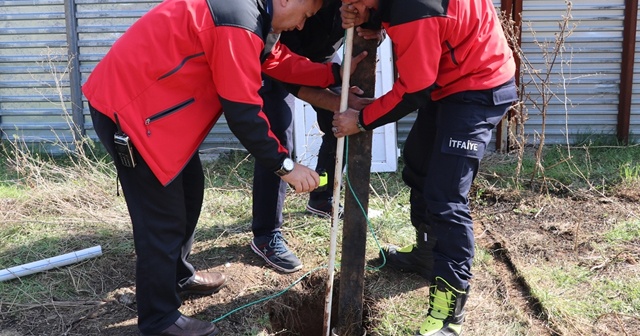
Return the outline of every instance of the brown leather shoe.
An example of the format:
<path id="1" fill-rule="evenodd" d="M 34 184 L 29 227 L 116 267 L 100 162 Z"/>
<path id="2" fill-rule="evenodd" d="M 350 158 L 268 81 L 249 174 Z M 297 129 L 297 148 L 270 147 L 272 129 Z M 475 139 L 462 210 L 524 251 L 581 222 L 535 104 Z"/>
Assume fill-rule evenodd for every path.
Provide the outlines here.
<path id="1" fill-rule="evenodd" d="M 212 336 L 220 334 L 220 329 L 214 324 L 182 315 L 172 325 L 158 334 L 152 335 L 144 335 L 147 336 Z"/>
<path id="2" fill-rule="evenodd" d="M 194 278 L 189 282 L 181 287 L 182 288 L 178 291 L 180 295 L 207 295 L 215 293 L 219 291 L 224 285 L 226 281 L 226 277 L 223 273 L 217 272 L 196 272 Z"/>

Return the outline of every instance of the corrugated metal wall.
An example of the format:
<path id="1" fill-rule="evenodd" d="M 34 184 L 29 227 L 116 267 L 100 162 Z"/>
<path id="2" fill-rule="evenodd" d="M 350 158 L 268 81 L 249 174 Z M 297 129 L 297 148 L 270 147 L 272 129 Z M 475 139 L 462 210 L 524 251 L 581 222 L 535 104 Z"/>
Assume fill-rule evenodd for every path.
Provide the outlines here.
<path id="1" fill-rule="evenodd" d="M 10 0 L 0 2 L 0 128 L 3 132 L 1 137 L 12 139 L 18 137 L 27 142 L 55 142 L 58 138 L 67 141 L 72 138 L 69 125 L 70 121 L 64 114 L 69 108 L 69 80 L 65 74 L 67 70 L 67 57 L 64 0 L 35 1 Z"/>
<path id="2" fill-rule="evenodd" d="M 583 136 L 587 134 L 608 134 L 614 136 L 616 132 L 621 61 L 624 0 L 599 1 L 577 0 L 572 2 L 571 18 L 569 28 L 574 32 L 565 40 L 565 48 L 555 61 L 550 76 L 551 92 L 557 95 L 549 102 L 546 125 L 546 144 L 566 143 L 567 135 L 570 142 L 577 140 L 576 136 Z M 552 51 L 559 30 L 559 23 L 566 14 L 567 6 L 564 1 L 552 0 L 523 1 L 522 30 L 522 48 L 528 60 L 544 75 L 554 55 L 544 53 Z M 529 103 L 529 119 L 524 130 L 529 137 L 528 143 L 537 143 L 537 139 L 533 135 L 540 132 L 542 120 L 540 112 Z M 533 96 L 539 104 L 542 100 L 534 85 L 528 85 L 524 90 Z M 526 74 L 523 83 L 527 83 L 528 79 Z"/>
<path id="3" fill-rule="evenodd" d="M 68 68 L 67 43 L 64 0 L 0 0 L 0 126 L 3 138 L 18 136 L 28 142 L 42 142 L 69 141 L 73 138 L 69 127 L 71 110 Z M 564 143 L 566 134 L 571 136 L 582 133 L 614 133 L 617 120 L 617 108 L 622 36 L 624 0 L 612 0 L 603 5 L 601 1 L 573 0 L 572 22 L 577 25 L 572 36 L 567 39 L 561 66 L 557 64 L 553 72 L 554 92 L 559 95 L 549 106 L 546 143 Z M 80 75 L 82 83 L 114 41 L 139 17 L 160 0 L 75 0 L 77 11 Z M 543 53 L 537 45 L 528 24 L 536 31 L 535 38 L 539 41 L 552 41 L 566 7 L 565 1 L 549 0 L 525 1 L 523 9 L 522 46 L 531 62 L 544 69 Z M 205 142 L 205 147 L 240 147 L 222 119 Z M 631 118 L 631 133 L 640 135 L 640 90 L 637 85 L 640 81 L 640 70 L 636 65 Z M 531 108 L 526 130 L 530 142 L 535 142 L 534 134 L 540 131 L 541 119 L 537 111 Z M 415 118 L 415 112 L 398 122 L 398 140 L 403 143 Z M 85 103 L 83 109 L 84 129 L 93 136 L 87 108 Z M 562 83 L 566 83 L 567 101 L 565 106 Z M 500 0 L 493 0 L 496 6 L 500 6 Z"/>

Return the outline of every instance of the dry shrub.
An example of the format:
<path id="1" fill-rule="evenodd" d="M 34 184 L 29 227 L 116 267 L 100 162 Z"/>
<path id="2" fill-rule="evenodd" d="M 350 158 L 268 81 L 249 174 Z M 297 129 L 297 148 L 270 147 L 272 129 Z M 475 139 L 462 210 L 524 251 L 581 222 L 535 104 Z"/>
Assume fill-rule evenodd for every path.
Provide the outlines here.
<path id="1" fill-rule="evenodd" d="M 34 91 L 39 93 L 55 107 L 59 108 L 62 116 L 68 125 L 68 131 L 72 136 L 72 141 L 67 140 L 68 136 L 62 136 L 52 129 L 55 141 L 32 142 L 28 144 L 17 133 L 11 140 L 4 143 L 3 151 L 7 158 L 8 171 L 15 173 L 17 177 L 15 182 L 19 190 L 27 190 L 24 197 L 4 205 L 9 207 L 4 216 L 21 218 L 31 216 L 57 216 L 61 215 L 86 217 L 86 215 L 95 216 L 96 212 L 113 207 L 115 199 L 111 193 L 115 194 L 116 179 L 112 165 L 96 156 L 95 144 L 76 123 L 65 94 L 68 89 L 66 82 L 71 72 L 74 57 L 61 58 L 56 55 L 66 55 L 66 50 L 54 50 L 48 47 L 43 56 L 45 60 L 39 63 L 43 70 L 48 72 L 47 78 L 33 77 L 37 81 L 42 81 L 43 87 L 56 93 L 56 99 L 50 99 L 47 92 L 36 87 Z M 42 149 L 33 149 L 41 146 Z"/>
<path id="2" fill-rule="evenodd" d="M 116 178 L 111 163 L 97 158 L 93 151 L 86 150 L 94 144 L 88 139 L 83 139 L 83 142 L 76 145 L 74 151 L 62 146 L 64 154 L 54 157 L 38 153 L 31 150 L 25 145 L 16 141 L 9 144 L 10 149 L 6 150 L 8 170 L 16 176 L 15 185 L 21 190 L 26 190 L 20 198 L 9 200 L 3 200 L 2 206 L 9 211 L 4 211 L 5 220 L 14 220 L 27 217 L 49 217 L 53 216 L 78 217 L 91 217 L 115 206 Z"/>

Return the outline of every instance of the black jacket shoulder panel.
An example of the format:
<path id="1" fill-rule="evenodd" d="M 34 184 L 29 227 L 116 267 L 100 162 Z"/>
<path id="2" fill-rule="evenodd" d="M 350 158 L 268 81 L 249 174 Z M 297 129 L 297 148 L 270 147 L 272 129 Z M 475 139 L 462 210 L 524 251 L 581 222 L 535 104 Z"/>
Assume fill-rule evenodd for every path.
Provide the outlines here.
<path id="1" fill-rule="evenodd" d="M 380 11 L 382 16 L 381 18 L 383 22 L 388 22 L 390 26 L 398 25 L 430 17 L 439 17 L 446 16 L 450 0 L 381 0 Z"/>
<path id="2" fill-rule="evenodd" d="M 267 1 L 273 0 L 206 0 L 214 22 L 216 26 L 230 26 L 242 28 L 254 33 L 261 37 L 265 45 L 260 61 L 264 62 L 270 53 L 273 47 L 278 40 L 280 34 L 269 34 L 271 30 L 271 17 L 266 9 Z"/>
<path id="3" fill-rule="evenodd" d="M 233 26 L 243 28 L 255 33 L 260 36 L 264 36 L 263 27 L 264 29 L 264 19 L 262 11 L 264 5 L 263 1 L 247 0 L 236 0 L 232 1 L 216 0 L 206 0 L 216 26 Z M 263 11 L 266 15 L 266 10 Z"/>

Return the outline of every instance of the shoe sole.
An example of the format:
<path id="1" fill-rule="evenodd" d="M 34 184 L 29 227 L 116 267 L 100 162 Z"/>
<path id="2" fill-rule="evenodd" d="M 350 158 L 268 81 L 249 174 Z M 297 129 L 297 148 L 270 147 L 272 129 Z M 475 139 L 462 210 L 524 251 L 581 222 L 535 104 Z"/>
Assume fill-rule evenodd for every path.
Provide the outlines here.
<path id="1" fill-rule="evenodd" d="M 303 266 L 303 264 L 291 269 L 287 269 L 280 266 L 274 263 L 270 260 L 264 255 L 261 252 L 255 245 L 253 241 L 252 241 L 250 245 L 253 252 L 257 254 L 259 256 L 265 261 L 272 267 L 279 271 L 286 273 L 292 273 L 300 270 Z"/>
<path id="2" fill-rule="evenodd" d="M 307 212 L 323 218 L 332 218 L 331 213 L 328 213 L 314 208 L 307 205 L 306 208 Z"/>
<path id="3" fill-rule="evenodd" d="M 226 286 L 227 279 L 225 277 L 225 281 L 218 287 L 212 290 L 208 291 L 201 291 L 191 290 L 179 291 L 178 293 L 181 297 L 192 296 L 206 296 L 214 294 L 219 292 L 222 288 Z"/>
<path id="4" fill-rule="evenodd" d="M 306 209 L 307 211 L 312 214 L 322 218 L 332 218 L 332 214 L 309 206 L 308 204 L 306 207 Z M 340 212 L 339 219 L 342 220 L 344 216 L 344 212 Z"/>

